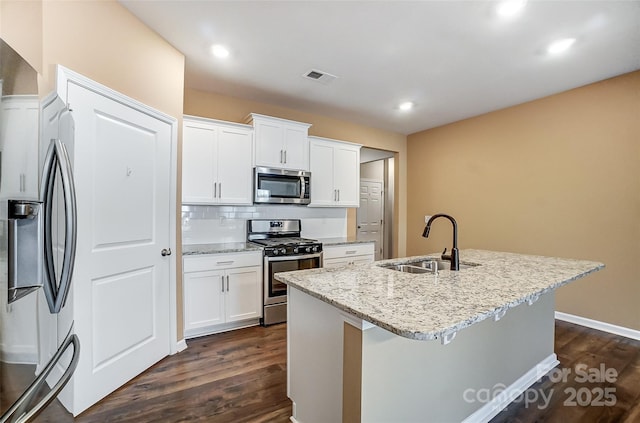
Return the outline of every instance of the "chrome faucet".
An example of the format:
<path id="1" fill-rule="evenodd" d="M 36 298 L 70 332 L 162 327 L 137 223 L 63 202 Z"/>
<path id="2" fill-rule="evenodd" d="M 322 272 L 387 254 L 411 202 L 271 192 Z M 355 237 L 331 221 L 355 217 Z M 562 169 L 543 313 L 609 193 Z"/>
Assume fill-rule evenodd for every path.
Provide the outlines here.
<path id="1" fill-rule="evenodd" d="M 431 227 L 432 222 L 436 219 L 440 217 L 444 217 L 451 221 L 453 228 L 453 245 L 452 250 L 450 255 L 446 255 L 447 248 L 445 248 L 440 259 L 450 261 L 451 264 L 450 269 L 451 270 L 459 271 L 459 252 L 457 242 L 457 223 L 453 217 L 446 214 L 435 214 L 428 220 L 423 232 L 422 237 L 428 238 Z"/>

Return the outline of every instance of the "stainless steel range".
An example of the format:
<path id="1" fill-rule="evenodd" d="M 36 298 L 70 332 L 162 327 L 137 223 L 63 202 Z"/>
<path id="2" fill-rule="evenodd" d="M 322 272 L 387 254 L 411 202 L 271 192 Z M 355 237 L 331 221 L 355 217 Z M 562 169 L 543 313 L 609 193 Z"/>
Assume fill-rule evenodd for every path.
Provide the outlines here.
<path id="1" fill-rule="evenodd" d="M 316 268 L 322 267 L 322 244 L 316 240 L 301 238 L 301 221 L 296 219 L 286 220 L 267 220 L 262 219 L 247 221 L 247 240 L 254 243 L 264 246 L 264 291 L 263 296 L 264 302 L 263 317 L 260 323 L 268 325 L 287 321 L 287 286 L 273 278 L 274 273 Z"/>

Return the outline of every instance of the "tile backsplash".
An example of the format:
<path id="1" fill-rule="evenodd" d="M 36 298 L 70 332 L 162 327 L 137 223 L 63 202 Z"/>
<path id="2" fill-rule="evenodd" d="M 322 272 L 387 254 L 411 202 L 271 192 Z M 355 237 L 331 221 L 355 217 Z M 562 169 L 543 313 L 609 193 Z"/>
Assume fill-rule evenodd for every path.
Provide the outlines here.
<path id="1" fill-rule="evenodd" d="M 250 219 L 300 219 L 302 227 L 302 236 L 312 238 L 346 237 L 347 231 L 347 208 L 312 208 L 301 206 L 273 205 L 231 206 L 182 205 L 182 244 L 218 243 L 239 242 L 246 241 L 246 221 Z"/>

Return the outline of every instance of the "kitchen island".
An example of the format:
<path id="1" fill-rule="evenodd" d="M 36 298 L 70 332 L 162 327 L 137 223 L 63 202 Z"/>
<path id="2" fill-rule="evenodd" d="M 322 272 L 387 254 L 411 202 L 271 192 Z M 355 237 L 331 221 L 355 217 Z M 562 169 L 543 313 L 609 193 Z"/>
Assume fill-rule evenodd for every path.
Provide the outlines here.
<path id="1" fill-rule="evenodd" d="M 301 423 L 328 422 L 432 422 L 487 421 L 559 362 L 553 352 L 554 332 L 554 289 L 604 267 L 596 262 L 463 249 L 460 263 L 472 265 L 457 272 L 442 269 L 437 275 L 404 273 L 380 266 L 419 261 L 426 257 L 416 257 L 331 269 L 316 269 L 276 274 L 277 278 L 288 285 L 288 394 L 294 403 L 292 420 Z M 491 393 L 490 398 L 478 392 Z"/>

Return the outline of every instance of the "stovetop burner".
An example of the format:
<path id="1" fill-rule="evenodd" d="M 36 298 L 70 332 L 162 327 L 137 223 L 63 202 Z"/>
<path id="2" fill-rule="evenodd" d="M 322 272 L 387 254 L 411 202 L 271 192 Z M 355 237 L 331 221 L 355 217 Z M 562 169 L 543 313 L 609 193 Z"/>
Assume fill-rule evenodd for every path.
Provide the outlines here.
<path id="1" fill-rule="evenodd" d="M 301 228 L 301 224 L 300 220 L 249 220 L 247 223 L 247 240 L 254 243 L 265 246 L 264 251 L 265 256 L 269 257 L 280 256 L 288 256 L 308 254 L 317 254 L 322 252 L 322 244 L 316 240 L 300 237 Z"/>
<path id="2" fill-rule="evenodd" d="M 297 237 L 285 237 L 281 238 L 277 238 L 257 239 L 251 241 L 261 245 L 270 246 L 274 246 L 297 245 L 303 245 L 317 243 L 317 240 L 310 239 Z"/>

